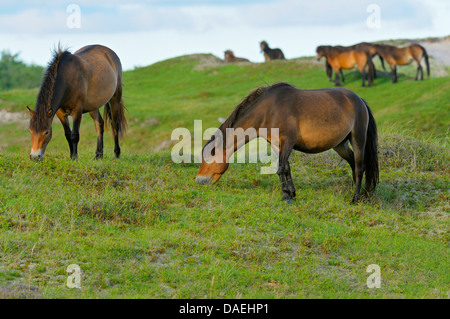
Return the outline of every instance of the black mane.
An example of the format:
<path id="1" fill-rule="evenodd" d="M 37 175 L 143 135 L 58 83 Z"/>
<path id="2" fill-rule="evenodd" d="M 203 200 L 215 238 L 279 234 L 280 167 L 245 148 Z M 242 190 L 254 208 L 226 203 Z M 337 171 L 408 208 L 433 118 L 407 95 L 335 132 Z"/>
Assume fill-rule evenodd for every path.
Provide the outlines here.
<path id="1" fill-rule="evenodd" d="M 59 46 L 58 49 L 54 51 L 52 60 L 49 63 L 43 79 L 39 93 L 37 99 L 35 107 L 34 114 L 31 119 L 30 124 L 30 128 L 37 130 L 48 125 L 49 111 L 51 111 L 53 116 L 53 111 L 51 103 L 53 96 L 53 92 L 55 85 L 58 72 L 59 63 L 65 56 L 71 54 L 68 50 L 62 50 Z"/>

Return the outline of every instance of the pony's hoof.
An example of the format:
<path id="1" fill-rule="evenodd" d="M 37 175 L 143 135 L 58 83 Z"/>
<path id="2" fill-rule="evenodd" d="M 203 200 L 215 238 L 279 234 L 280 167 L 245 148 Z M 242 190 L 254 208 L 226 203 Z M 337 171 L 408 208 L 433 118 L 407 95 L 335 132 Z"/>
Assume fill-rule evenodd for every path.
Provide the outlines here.
<path id="1" fill-rule="evenodd" d="M 292 197 L 288 195 L 283 195 L 282 200 L 283 201 L 287 203 L 288 204 L 292 204 Z"/>
<path id="2" fill-rule="evenodd" d="M 103 159 L 103 154 L 97 154 L 94 159 L 94 160 L 98 160 Z"/>
<path id="3" fill-rule="evenodd" d="M 354 196 L 351 202 L 351 204 L 355 205 L 356 204 L 360 202 L 360 197 Z"/>

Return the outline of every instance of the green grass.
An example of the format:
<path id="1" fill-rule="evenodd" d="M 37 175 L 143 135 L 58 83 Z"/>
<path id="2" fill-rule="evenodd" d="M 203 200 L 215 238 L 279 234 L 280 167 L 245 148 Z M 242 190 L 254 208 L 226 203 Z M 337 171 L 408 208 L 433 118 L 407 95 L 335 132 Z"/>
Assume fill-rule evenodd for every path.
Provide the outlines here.
<path id="1" fill-rule="evenodd" d="M 110 136 L 105 136 L 105 159 L 94 161 L 96 137 L 92 120 L 87 115 L 82 122 L 79 160 L 68 160 L 68 149 L 60 123 L 55 121 L 53 139 L 47 149 L 45 160 L 37 164 L 28 159 L 30 144 L 26 121 L 0 125 L 0 297 L 93 298 L 447 298 L 449 289 L 449 195 L 448 108 L 449 78 L 431 78 L 421 82 L 414 81 L 407 66 L 397 85 L 392 85 L 390 76 L 379 77 L 372 88 L 361 88 L 361 77 L 355 72 L 346 72 L 346 86 L 362 96 L 372 108 L 380 130 L 380 183 L 375 193 L 357 205 L 350 205 L 353 187 L 349 167 L 333 152 L 311 155 L 296 153 L 292 155 L 291 165 L 298 196 L 291 206 L 282 202 L 279 181 L 277 175 L 259 175 L 260 164 L 232 164 L 218 184 L 211 186 L 196 185 L 194 179 L 200 164 L 173 164 L 170 155 L 170 135 L 175 127 L 193 128 L 194 120 L 203 119 L 203 129 L 219 126 L 218 117 L 226 117 L 250 90 L 267 82 L 285 81 L 304 89 L 330 87 L 322 65 L 309 58 L 263 64 L 198 66 L 211 56 L 181 57 L 124 73 L 124 91 L 129 129 L 122 146 L 122 157 L 118 160 L 113 159 L 113 144 Z M 13 112 L 24 112 L 27 104 L 33 105 L 37 90 L 0 92 L 1 107 Z M 366 288 L 367 267 L 370 263 L 381 266 L 382 286 L 379 290 Z M 82 289 L 68 289 L 66 267 L 77 263 L 82 269 Z"/>

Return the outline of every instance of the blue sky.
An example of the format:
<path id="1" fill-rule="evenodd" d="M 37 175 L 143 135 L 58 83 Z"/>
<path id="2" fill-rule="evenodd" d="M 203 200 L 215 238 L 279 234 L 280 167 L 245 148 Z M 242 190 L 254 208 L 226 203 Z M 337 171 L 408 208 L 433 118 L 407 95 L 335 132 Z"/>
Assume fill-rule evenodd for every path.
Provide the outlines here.
<path id="1" fill-rule="evenodd" d="M 96 0 L 60 1 L 42 0 L 28 1 L 0 0 L 0 50 L 8 49 L 12 52 L 19 52 L 22 59 L 29 63 L 45 65 L 50 58 L 50 52 L 58 42 L 75 50 L 87 44 L 99 43 L 109 46 L 119 54 L 125 69 L 151 64 L 157 61 L 181 55 L 195 53 L 212 53 L 222 58 L 224 50 L 231 49 L 238 56 L 249 58 L 252 62 L 260 62 L 264 60 L 259 51 L 258 43 L 264 39 L 273 47 L 280 47 L 288 58 L 315 54 L 315 46 L 322 44 L 337 44 L 348 45 L 363 41 L 372 41 L 395 38 L 415 38 L 433 36 L 442 36 L 450 34 L 450 0 L 323 0 L 319 1 L 283 0 L 230 0 L 226 1 L 210 0 L 168 0 L 139 1 L 112 0 L 108 1 Z M 72 3 L 80 7 L 80 28 L 68 28 L 66 21 L 70 14 L 65 10 Z M 369 28 L 366 22 L 371 13 L 366 10 L 370 4 L 376 4 L 380 9 L 380 28 Z"/>

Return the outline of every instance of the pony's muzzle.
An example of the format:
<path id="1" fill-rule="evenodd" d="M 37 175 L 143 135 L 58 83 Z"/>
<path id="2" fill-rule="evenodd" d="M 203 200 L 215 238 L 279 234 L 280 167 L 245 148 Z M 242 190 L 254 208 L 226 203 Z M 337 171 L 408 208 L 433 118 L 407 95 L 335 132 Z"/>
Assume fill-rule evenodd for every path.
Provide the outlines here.
<path id="1" fill-rule="evenodd" d="M 43 154 L 42 150 L 37 150 L 39 151 L 32 151 L 30 154 L 30 159 L 33 160 L 39 161 L 43 159 Z"/>
<path id="2" fill-rule="evenodd" d="M 200 184 L 201 185 L 206 185 L 211 183 L 211 178 L 206 176 L 202 176 L 200 175 L 196 177 L 196 183 Z"/>

